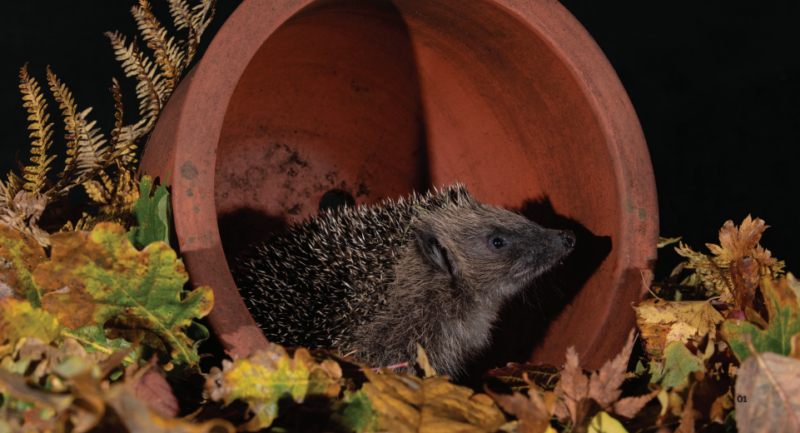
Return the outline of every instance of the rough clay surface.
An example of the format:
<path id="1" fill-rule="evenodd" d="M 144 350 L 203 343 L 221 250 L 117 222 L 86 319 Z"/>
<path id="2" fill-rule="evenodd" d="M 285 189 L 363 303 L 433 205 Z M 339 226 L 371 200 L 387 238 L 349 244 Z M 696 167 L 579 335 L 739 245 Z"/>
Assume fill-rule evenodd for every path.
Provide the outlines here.
<path id="1" fill-rule="evenodd" d="M 316 348 L 335 348 L 372 366 L 383 366 L 406 362 L 413 366 L 417 341 L 424 347 L 432 364 L 440 374 L 457 375 L 466 360 L 488 344 L 491 327 L 504 301 L 528 286 L 531 281 L 558 262 L 573 249 L 575 241 L 573 233 L 546 229 L 518 214 L 476 200 L 463 185 L 456 184 L 441 190 L 371 207 L 358 206 L 322 212 L 317 216 L 291 228 L 288 234 L 256 247 L 241 259 L 234 272 L 242 297 L 259 326 L 270 341 L 289 346 Z"/>

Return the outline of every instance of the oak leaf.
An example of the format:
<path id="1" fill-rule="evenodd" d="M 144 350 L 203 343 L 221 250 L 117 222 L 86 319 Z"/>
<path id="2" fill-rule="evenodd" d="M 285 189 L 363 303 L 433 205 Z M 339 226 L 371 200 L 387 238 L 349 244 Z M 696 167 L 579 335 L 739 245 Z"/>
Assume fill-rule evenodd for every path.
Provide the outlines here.
<path id="1" fill-rule="evenodd" d="M 57 317 L 62 325 L 73 330 L 89 325 L 103 326 L 135 331 L 140 334 L 153 333 L 170 349 L 173 363 L 195 365 L 200 361 L 192 340 L 185 332 L 195 318 L 205 317 L 213 306 L 213 291 L 207 287 L 200 287 L 189 293 L 183 292 L 183 286 L 188 279 L 184 266 L 176 257 L 175 252 L 162 242 L 153 243 L 140 252 L 131 246 L 122 227 L 111 223 L 101 223 L 91 232 L 58 233 L 51 236 L 52 246 L 51 261 L 38 266 L 33 274 L 44 290 L 43 308 Z"/>
<path id="2" fill-rule="evenodd" d="M 767 329 L 762 330 L 752 323 L 737 319 L 728 319 L 722 324 L 721 331 L 737 358 L 742 362 L 750 355 L 750 349 L 740 337 L 741 334 L 750 334 L 752 338 L 752 343 L 758 352 L 771 352 L 788 356 L 791 352 L 791 340 L 794 335 L 800 332 L 800 284 L 791 273 L 777 280 L 766 277 L 762 279 L 760 284 L 769 317 Z"/>
<path id="3" fill-rule="evenodd" d="M 374 408 L 381 413 L 381 423 L 388 431 L 404 433 L 409 432 L 495 432 L 505 421 L 505 417 L 490 398 L 484 394 L 476 394 L 468 388 L 452 384 L 446 376 L 440 376 L 423 379 L 403 373 L 397 374 L 387 368 L 381 368 L 381 375 L 365 368 L 364 373 L 370 382 L 363 385 L 363 391 L 369 398 Z"/>
<path id="4" fill-rule="evenodd" d="M 308 393 L 317 393 L 335 396 L 339 394 L 342 371 L 336 362 L 327 359 L 318 365 L 306 349 L 298 348 L 292 358 L 280 345 L 271 345 L 264 351 L 260 351 L 248 358 L 238 358 L 233 361 L 224 361 L 222 370 L 214 367 L 208 375 L 206 382 L 206 391 L 213 401 L 224 401 L 226 405 L 238 399 L 248 404 L 253 418 L 239 429 L 250 431 L 256 431 L 270 426 L 278 414 L 278 402 L 281 398 L 288 397 L 300 402 Z"/>
<path id="5" fill-rule="evenodd" d="M 44 341 L 48 343 L 60 337 L 62 328 L 55 317 L 44 310 L 32 308 L 31 304 L 25 300 L 18 300 L 11 298 L 0 299 L 0 344 L 9 341 L 13 343 L 23 337 L 33 337 Z"/>

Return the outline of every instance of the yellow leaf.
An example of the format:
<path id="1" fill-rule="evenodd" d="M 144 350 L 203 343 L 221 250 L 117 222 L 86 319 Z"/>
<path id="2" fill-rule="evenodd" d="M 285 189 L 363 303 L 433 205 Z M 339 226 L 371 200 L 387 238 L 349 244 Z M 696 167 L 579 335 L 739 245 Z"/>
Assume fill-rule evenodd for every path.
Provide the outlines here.
<path id="1" fill-rule="evenodd" d="M 339 383 L 342 373 L 337 363 L 330 361 L 317 365 L 307 350 L 302 348 L 297 349 L 292 359 L 280 345 L 271 345 L 267 350 L 257 352 L 254 356 L 247 358 L 239 358 L 233 361 L 223 361 L 223 369 L 213 368 L 209 374 L 206 383 L 206 390 L 214 401 L 222 400 L 227 404 L 238 399 L 248 404 L 251 412 L 256 416 L 242 428 L 251 431 L 256 431 L 270 426 L 278 413 L 278 400 L 285 397 L 290 397 L 299 402 L 311 391 L 323 392 L 329 395 L 338 395 L 340 387 Z"/>
<path id="2" fill-rule="evenodd" d="M 397 374 L 385 368 L 378 374 L 366 368 L 364 372 L 370 382 L 364 384 L 363 388 L 376 410 L 382 414 L 381 421 L 382 425 L 392 432 L 424 432 L 428 433 L 445 432 L 495 432 L 505 421 L 505 417 L 490 398 L 483 394 L 474 394 L 472 390 L 450 383 L 446 375 L 423 379 L 406 374 Z"/>
<path id="3" fill-rule="evenodd" d="M 28 301 L 7 298 L 5 299 L 0 299 L 0 343 L 8 341 L 13 342 L 23 337 L 34 337 L 39 339 L 48 343 L 58 338 L 61 332 L 61 327 L 55 317 L 43 310 L 39 309 L 34 309 Z"/>
<path id="4" fill-rule="evenodd" d="M 659 299 L 649 299 L 640 303 L 639 307 L 633 307 L 637 315 L 637 324 L 641 331 L 648 353 L 657 361 L 663 359 L 663 348 L 672 341 L 686 342 L 716 331 L 716 326 L 725 319 L 708 301 L 692 301 L 676 302 Z"/>
<path id="5" fill-rule="evenodd" d="M 621 423 L 609 415 L 608 413 L 601 411 L 592 419 L 588 429 L 588 433 L 628 433 Z"/>

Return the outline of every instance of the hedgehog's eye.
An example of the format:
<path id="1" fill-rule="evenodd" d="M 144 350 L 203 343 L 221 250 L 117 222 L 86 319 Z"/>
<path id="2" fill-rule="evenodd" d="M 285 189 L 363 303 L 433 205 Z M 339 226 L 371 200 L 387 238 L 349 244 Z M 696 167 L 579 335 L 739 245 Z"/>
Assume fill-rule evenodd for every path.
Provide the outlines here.
<path id="1" fill-rule="evenodd" d="M 495 249 L 499 249 L 505 246 L 507 244 L 506 243 L 505 239 L 499 237 L 495 237 L 490 240 L 490 242 L 491 246 Z"/>

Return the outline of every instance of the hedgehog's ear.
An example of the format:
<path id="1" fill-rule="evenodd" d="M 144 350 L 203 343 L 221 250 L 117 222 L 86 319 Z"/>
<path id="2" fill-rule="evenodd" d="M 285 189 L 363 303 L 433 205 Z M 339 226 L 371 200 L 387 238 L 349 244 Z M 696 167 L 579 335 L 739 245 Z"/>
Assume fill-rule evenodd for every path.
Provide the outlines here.
<path id="1" fill-rule="evenodd" d="M 430 227 L 426 225 L 421 227 L 417 231 L 417 240 L 421 251 L 424 258 L 442 271 L 451 276 L 456 276 L 458 271 L 457 265 L 454 259 L 447 249 L 441 245 Z"/>

